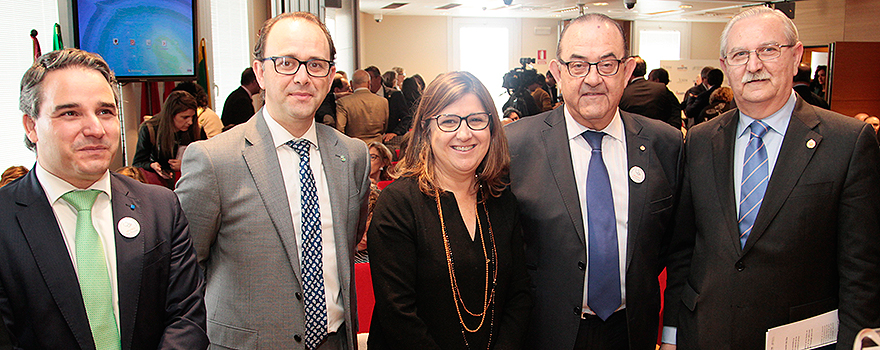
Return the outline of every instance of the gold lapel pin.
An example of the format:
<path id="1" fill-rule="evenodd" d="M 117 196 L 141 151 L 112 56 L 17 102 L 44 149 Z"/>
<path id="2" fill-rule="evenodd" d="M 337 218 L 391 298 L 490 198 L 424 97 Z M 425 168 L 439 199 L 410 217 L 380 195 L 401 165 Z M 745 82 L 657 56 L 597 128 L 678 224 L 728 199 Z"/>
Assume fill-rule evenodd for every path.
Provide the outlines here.
<path id="1" fill-rule="evenodd" d="M 639 149 L 642 151 L 645 151 L 646 149 L 647 148 L 643 145 L 640 145 Z"/>
<path id="2" fill-rule="evenodd" d="M 806 147 L 810 149 L 814 149 L 817 144 L 815 140 L 813 139 L 809 139 L 806 143 Z"/>

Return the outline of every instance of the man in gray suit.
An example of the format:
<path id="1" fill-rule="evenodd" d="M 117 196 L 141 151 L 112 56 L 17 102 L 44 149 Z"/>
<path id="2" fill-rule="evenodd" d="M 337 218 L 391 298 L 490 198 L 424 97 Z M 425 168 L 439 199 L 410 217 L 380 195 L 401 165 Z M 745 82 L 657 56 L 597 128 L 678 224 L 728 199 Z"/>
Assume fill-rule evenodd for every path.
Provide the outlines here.
<path id="1" fill-rule="evenodd" d="M 328 126 L 314 123 L 315 112 L 328 92 L 335 72 L 333 42 L 326 28 L 314 15 L 307 13 L 285 13 L 265 22 L 254 53 L 253 67 L 261 87 L 266 91 L 266 105 L 247 122 L 209 140 L 190 145 L 185 153 L 177 193 L 188 218 L 199 262 L 205 269 L 207 280 L 208 336 L 215 347 L 242 349 L 354 349 L 357 326 L 355 290 L 352 275 L 354 250 L 364 226 L 370 167 L 365 143 L 349 138 Z"/>
<path id="2" fill-rule="evenodd" d="M 618 104 L 636 63 L 627 57 L 623 31 L 615 21 L 603 15 L 589 14 L 573 20 L 564 31 L 557 48 L 557 58 L 550 63 L 550 71 L 559 81 L 565 102 L 563 107 L 512 123 L 506 128 L 511 156 L 511 187 L 519 201 L 526 252 L 526 263 L 532 279 L 535 304 L 530 319 L 527 349 L 655 349 L 660 305 L 658 275 L 664 267 L 663 247 L 669 237 L 678 176 L 678 159 L 681 148 L 681 132 L 660 121 L 619 110 Z"/>

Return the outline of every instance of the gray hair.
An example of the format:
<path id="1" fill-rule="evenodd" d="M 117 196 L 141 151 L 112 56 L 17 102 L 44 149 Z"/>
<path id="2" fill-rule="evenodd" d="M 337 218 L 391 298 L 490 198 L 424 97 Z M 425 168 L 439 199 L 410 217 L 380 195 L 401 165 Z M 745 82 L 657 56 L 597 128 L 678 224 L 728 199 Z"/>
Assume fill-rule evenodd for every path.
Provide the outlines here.
<path id="1" fill-rule="evenodd" d="M 80 67 L 94 70 L 100 73 L 110 86 L 114 96 L 115 103 L 119 106 L 119 93 L 117 89 L 115 77 L 109 66 L 99 55 L 77 49 L 70 48 L 47 53 L 39 57 L 25 73 L 20 84 L 20 111 L 34 119 L 38 118 L 42 100 L 42 83 L 49 72 L 72 67 Z M 36 146 L 25 136 L 25 145 L 34 151 Z"/>
<path id="2" fill-rule="evenodd" d="M 720 46 L 720 56 L 725 57 L 727 53 L 727 43 L 730 30 L 737 22 L 743 19 L 764 16 L 766 15 L 777 18 L 783 25 L 783 30 L 787 43 L 779 43 L 782 44 L 793 45 L 799 41 L 799 36 L 798 31 L 795 25 L 783 12 L 763 6 L 756 6 L 740 13 L 733 17 L 726 25 L 721 35 Z"/>
<path id="3" fill-rule="evenodd" d="M 606 15 L 599 13 L 588 13 L 573 19 L 569 23 L 563 30 L 558 43 L 557 42 L 556 55 L 557 59 L 561 59 L 561 42 L 569 28 L 577 24 L 595 21 L 608 23 L 614 26 L 619 32 L 624 43 L 623 47 L 624 51 L 623 57 L 627 57 L 629 52 L 625 34 L 621 24 Z"/>

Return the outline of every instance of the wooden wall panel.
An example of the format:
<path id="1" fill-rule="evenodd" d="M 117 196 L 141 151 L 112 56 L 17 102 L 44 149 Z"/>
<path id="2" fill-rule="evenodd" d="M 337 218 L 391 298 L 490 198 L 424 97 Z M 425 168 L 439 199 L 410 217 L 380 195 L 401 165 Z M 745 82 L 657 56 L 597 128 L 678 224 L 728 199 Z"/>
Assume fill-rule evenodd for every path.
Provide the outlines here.
<path id="1" fill-rule="evenodd" d="M 797 1 L 796 6 L 794 22 L 798 29 L 801 42 L 806 46 L 827 45 L 832 42 L 844 40 L 844 28 L 847 0 L 813 0 L 809 1 Z"/>
<path id="2" fill-rule="evenodd" d="M 880 31 L 877 24 L 880 13 L 880 3 L 876 0 L 847 0 L 845 10 L 844 36 L 843 40 L 848 41 L 880 41 Z"/>
<path id="3" fill-rule="evenodd" d="M 876 79 L 880 76 L 880 42 L 836 42 L 830 57 L 831 63 L 831 98 L 829 102 L 833 111 L 852 116 L 859 112 L 863 112 L 873 115 L 880 115 L 880 79 Z"/>

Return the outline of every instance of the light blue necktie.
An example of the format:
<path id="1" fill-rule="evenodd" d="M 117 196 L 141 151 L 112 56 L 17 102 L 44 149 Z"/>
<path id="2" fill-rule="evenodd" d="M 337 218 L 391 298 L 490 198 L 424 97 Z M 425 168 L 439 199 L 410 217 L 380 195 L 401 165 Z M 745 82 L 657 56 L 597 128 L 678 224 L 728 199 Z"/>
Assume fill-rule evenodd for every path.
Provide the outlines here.
<path id="1" fill-rule="evenodd" d="M 758 119 L 749 124 L 750 132 L 750 139 L 744 155 L 739 216 L 739 225 L 741 248 L 744 246 L 753 227 L 765 194 L 769 178 L 769 168 L 767 152 L 762 138 L 769 129 L 768 125 Z"/>
<path id="2" fill-rule="evenodd" d="M 323 273 L 322 250 L 322 235 L 317 190 L 313 173 L 310 166 L 309 150 L 310 142 L 304 139 L 290 141 L 286 143 L 300 155 L 300 167 L 299 171 L 301 188 L 302 222 L 302 278 L 303 282 L 306 336 L 304 340 L 306 349 L 315 349 L 327 335 L 328 320 Z"/>
<path id="3" fill-rule="evenodd" d="M 602 320 L 606 320 L 621 304 L 620 285 L 618 239 L 616 229 L 616 221 L 610 179 L 602 157 L 601 143 L 605 133 L 587 130 L 582 135 L 592 148 L 587 177 L 586 193 L 588 220 L 588 257 L 589 261 L 588 278 L 588 305 Z"/>
<path id="4" fill-rule="evenodd" d="M 94 341 L 98 350 L 121 349 L 120 337 L 113 310 L 111 282 L 104 253 L 103 244 L 93 224 L 91 210 L 98 195 L 102 191 L 94 190 L 74 190 L 63 194 L 61 198 L 72 205 L 77 211 L 77 216 L 75 236 L 75 245 L 78 279 L 89 324 Z"/>

